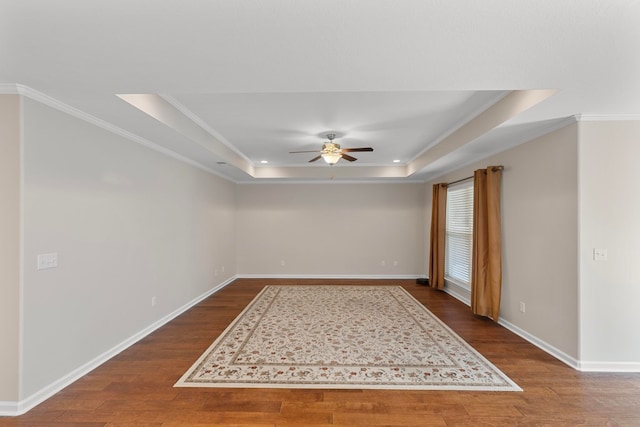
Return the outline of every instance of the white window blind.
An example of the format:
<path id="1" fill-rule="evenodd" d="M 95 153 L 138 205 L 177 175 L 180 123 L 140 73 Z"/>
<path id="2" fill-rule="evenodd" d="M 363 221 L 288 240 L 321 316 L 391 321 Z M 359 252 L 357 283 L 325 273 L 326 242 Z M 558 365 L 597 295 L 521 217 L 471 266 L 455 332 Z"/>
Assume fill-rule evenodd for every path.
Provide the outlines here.
<path id="1" fill-rule="evenodd" d="M 472 247 L 473 223 L 473 181 L 471 180 L 454 186 L 450 186 L 447 191 L 445 255 L 445 278 L 466 286 L 470 286 Z"/>

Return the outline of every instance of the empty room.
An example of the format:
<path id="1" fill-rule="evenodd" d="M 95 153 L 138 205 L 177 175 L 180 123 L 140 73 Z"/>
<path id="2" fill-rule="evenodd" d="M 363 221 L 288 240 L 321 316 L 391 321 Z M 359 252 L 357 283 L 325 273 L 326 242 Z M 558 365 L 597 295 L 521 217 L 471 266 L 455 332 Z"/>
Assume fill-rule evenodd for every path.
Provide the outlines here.
<path id="1" fill-rule="evenodd" d="M 596 1 L 275 0 L 43 1 L 0 0 L 0 426 L 222 425 L 271 426 L 640 425 L 640 200 L 640 25 L 640 3 L 626 0 Z"/>

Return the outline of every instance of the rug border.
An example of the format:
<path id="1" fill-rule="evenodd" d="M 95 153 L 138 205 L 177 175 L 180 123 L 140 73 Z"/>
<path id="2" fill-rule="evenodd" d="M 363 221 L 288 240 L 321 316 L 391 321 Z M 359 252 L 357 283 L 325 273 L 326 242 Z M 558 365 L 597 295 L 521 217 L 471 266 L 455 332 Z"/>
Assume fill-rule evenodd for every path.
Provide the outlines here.
<path id="1" fill-rule="evenodd" d="M 210 385 L 204 386 L 200 384 L 188 384 L 184 382 L 193 370 L 195 366 L 200 364 L 208 355 L 211 350 L 225 337 L 226 333 L 230 331 L 246 312 L 250 310 L 263 293 L 264 293 L 273 285 L 265 285 L 262 289 L 233 320 L 203 352 L 199 358 L 193 363 L 190 366 L 187 370 L 174 385 L 174 387 L 218 387 L 214 385 Z M 263 387 L 267 389 L 271 387 Z M 229 388 L 235 388 L 234 386 Z"/>
<path id="2" fill-rule="evenodd" d="M 521 387 L 519 386 L 508 376 L 500 369 L 498 368 L 456 332 L 452 329 L 443 321 L 435 314 L 409 292 L 401 286 L 397 286 L 400 288 L 424 310 L 428 311 L 442 327 L 458 338 L 463 341 L 476 356 L 487 364 L 501 374 L 504 378 L 512 387 L 516 389 L 515 391 L 523 391 Z M 493 391 L 501 391 L 497 390 L 493 389 Z M 469 385 L 464 387 L 470 387 Z"/>
<path id="3" fill-rule="evenodd" d="M 472 385 L 459 386 L 443 385 L 403 385 L 399 386 L 368 384 L 343 384 L 337 385 L 327 384 L 253 383 L 187 383 L 186 380 L 197 366 L 206 359 L 210 352 L 242 318 L 245 313 L 251 309 L 258 300 L 269 288 L 294 286 L 298 285 L 265 285 L 261 290 L 207 348 L 201 355 L 186 371 L 172 387 L 199 388 L 262 389 L 303 389 L 350 390 L 357 389 L 364 390 L 449 391 L 481 391 L 504 392 L 523 392 L 522 388 L 515 383 L 512 379 L 499 369 L 470 344 L 432 312 L 426 306 L 400 285 L 372 285 L 381 288 L 393 288 L 401 290 L 423 310 L 431 314 L 438 324 L 467 345 L 470 351 L 477 357 L 500 374 L 511 388 L 499 388 L 480 385 L 476 387 Z M 357 288 L 361 286 L 353 285 L 303 285 L 318 287 L 324 286 L 329 287 L 341 286 Z"/>

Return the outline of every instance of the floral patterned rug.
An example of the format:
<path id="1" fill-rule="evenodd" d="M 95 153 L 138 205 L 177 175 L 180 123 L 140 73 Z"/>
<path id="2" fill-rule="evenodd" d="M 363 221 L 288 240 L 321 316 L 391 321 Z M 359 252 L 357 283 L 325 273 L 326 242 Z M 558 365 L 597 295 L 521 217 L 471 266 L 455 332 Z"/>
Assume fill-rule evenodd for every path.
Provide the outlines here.
<path id="1" fill-rule="evenodd" d="M 267 286 L 214 342 L 175 385 L 183 387 L 304 388 L 438 390 L 469 390 L 522 391 L 519 387 L 437 318 L 400 286 Z"/>

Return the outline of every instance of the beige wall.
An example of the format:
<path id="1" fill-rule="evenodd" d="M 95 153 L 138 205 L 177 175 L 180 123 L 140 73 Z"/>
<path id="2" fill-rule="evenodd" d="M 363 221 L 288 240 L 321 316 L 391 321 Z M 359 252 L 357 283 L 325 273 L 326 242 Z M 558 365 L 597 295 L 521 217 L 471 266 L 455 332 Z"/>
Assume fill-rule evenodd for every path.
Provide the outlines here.
<path id="1" fill-rule="evenodd" d="M 571 125 L 564 128 L 466 167 L 442 177 L 436 182 L 450 182 L 473 174 L 473 170 L 491 165 L 501 165 L 505 167 L 503 178 L 503 286 L 500 318 L 522 331 L 548 345 L 558 354 L 558 350 L 574 360 L 578 358 L 578 337 L 577 220 L 577 125 Z M 526 313 L 519 312 L 519 302 L 526 303 Z M 427 201 L 430 221 L 430 206 L 431 194 L 428 190 Z"/>
<path id="2" fill-rule="evenodd" d="M 20 185 L 21 163 L 20 118 L 20 97 L 16 95 L 0 95 L 0 401 L 16 401 L 19 394 L 19 321 L 20 261 Z"/>
<path id="3" fill-rule="evenodd" d="M 580 247 L 579 251 L 581 294 L 581 357 L 583 368 L 598 370 L 616 368 L 640 371 L 640 341 L 638 333 L 640 322 L 640 227 L 640 121 L 595 122 L 580 122 L 580 176 Z M 607 261 L 594 261 L 592 252 L 595 248 L 607 250 Z"/>
<path id="4" fill-rule="evenodd" d="M 424 248 L 424 231 L 425 221 L 423 184 L 261 184 L 241 185 L 237 186 L 238 272 L 242 275 L 299 276 L 416 276 L 425 274 Z"/>
<path id="5" fill-rule="evenodd" d="M 235 275 L 235 184 L 125 139 L 91 124 L 29 99 L 24 99 L 24 313 L 23 400 L 131 337 Z M 57 252 L 59 267 L 51 269 L 35 270 L 37 254 Z M 156 297 L 157 305 L 151 306 L 152 297 Z"/>

